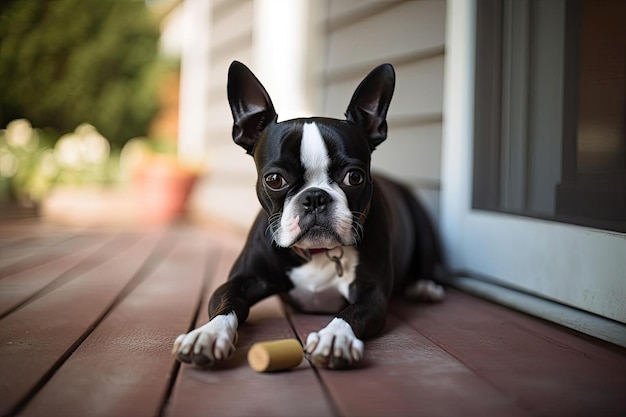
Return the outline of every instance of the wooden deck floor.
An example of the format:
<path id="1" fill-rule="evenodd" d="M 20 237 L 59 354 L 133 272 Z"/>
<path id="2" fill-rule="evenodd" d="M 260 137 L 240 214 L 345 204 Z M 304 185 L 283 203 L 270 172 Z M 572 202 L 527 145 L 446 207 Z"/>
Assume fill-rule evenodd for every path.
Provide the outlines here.
<path id="1" fill-rule="evenodd" d="M 170 353 L 174 337 L 206 319 L 206 297 L 224 278 L 242 242 L 241 238 L 189 226 L 130 231 L 63 228 L 44 223 L 24 220 L 0 223 L 0 415 L 41 416 L 518 416 L 626 416 L 626 355 L 624 350 L 450 289 L 446 302 L 434 305 L 411 305 L 396 300 L 391 308 L 385 335 L 367 342 L 364 365 L 350 371 L 330 371 L 312 368 L 306 361 L 292 371 L 269 374 L 256 374 L 246 363 L 246 353 L 252 342 L 289 337 L 305 338 L 307 333 L 326 324 L 330 317 L 303 315 L 285 311 L 275 298 L 255 306 L 249 321 L 240 329 L 237 355 L 217 369 L 201 370 L 176 364 Z"/>

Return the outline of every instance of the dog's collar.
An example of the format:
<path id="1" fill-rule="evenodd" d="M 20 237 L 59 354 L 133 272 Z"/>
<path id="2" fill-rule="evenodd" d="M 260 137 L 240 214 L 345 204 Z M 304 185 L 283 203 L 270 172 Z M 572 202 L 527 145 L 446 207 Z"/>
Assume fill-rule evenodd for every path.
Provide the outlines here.
<path id="1" fill-rule="evenodd" d="M 304 259 L 305 260 L 310 261 L 312 258 L 312 256 L 321 253 L 326 253 L 336 248 L 329 249 L 325 248 L 316 248 L 306 249 L 294 246 L 291 246 L 291 250 L 300 257 Z"/>
<path id="2" fill-rule="evenodd" d="M 311 260 L 313 255 L 321 253 L 325 253 L 329 260 L 335 264 L 336 272 L 338 277 L 342 277 L 344 272 L 343 267 L 341 260 L 343 258 L 344 250 L 342 246 L 330 249 L 323 248 L 319 248 L 305 249 L 293 246 L 290 248 L 299 256 L 307 261 Z M 340 251 L 338 255 L 331 255 L 330 252 L 331 251 L 338 248 Z"/>

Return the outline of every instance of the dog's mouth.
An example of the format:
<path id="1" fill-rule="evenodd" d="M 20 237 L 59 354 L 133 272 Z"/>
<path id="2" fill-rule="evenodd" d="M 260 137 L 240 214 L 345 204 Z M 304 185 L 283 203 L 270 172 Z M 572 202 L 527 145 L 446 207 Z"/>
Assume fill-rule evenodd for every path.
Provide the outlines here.
<path id="1" fill-rule="evenodd" d="M 345 226 L 341 221 L 323 216 L 310 216 L 306 215 L 302 216 L 299 215 L 282 225 L 277 216 L 276 221 L 271 221 L 269 228 L 272 234 L 272 238 L 277 245 L 281 247 L 290 247 L 295 246 L 302 249 L 330 249 L 340 246 L 345 246 L 354 244 L 355 237 L 350 233 L 346 233 Z M 352 230 L 352 226 L 348 226 L 347 229 Z"/>
<path id="2" fill-rule="evenodd" d="M 300 233 L 295 239 L 292 246 L 296 246 L 303 249 L 324 248 L 329 249 L 346 244 L 338 232 L 332 227 L 325 224 L 313 223 L 303 228 Z"/>

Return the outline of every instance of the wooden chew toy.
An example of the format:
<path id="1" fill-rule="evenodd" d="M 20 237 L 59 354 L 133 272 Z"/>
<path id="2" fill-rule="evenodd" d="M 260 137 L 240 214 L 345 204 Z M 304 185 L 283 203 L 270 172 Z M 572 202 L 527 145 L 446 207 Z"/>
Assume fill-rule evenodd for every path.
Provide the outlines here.
<path id="1" fill-rule="evenodd" d="M 270 372 L 289 369 L 298 366 L 303 358 L 303 349 L 300 343 L 295 339 L 284 339 L 280 340 L 255 343 L 248 352 L 248 362 L 251 368 L 257 372 Z"/>

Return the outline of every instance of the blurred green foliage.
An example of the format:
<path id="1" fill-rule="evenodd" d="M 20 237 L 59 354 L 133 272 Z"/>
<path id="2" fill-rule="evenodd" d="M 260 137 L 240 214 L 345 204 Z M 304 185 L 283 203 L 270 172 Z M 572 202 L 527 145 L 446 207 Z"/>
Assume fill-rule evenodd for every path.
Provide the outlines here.
<path id="1" fill-rule="evenodd" d="M 12 119 L 27 118 L 36 126 L 51 130 L 54 138 L 66 133 L 83 123 L 91 123 L 118 149 L 130 138 L 147 134 L 149 124 L 158 108 L 156 88 L 160 72 L 157 47 L 158 35 L 158 23 L 147 9 L 143 1 L 97 0 L 2 0 L 0 4 L 0 126 L 6 126 Z"/>
<path id="2" fill-rule="evenodd" d="M 95 127 L 89 124 L 80 124 L 74 131 L 62 136 L 53 144 L 41 130 L 33 127 L 27 119 L 16 119 L 8 124 L 6 129 L 0 129 L 0 215 L 3 204 L 15 202 L 22 207 L 36 207 L 48 194 L 55 184 L 63 184 L 73 186 L 114 184 L 121 179 L 119 151 L 112 150 L 109 141 L 100 134 Z M 129 143 L 137 142 L 137 139 L 131 139 L 123 149 L 127 148 Z"/>

